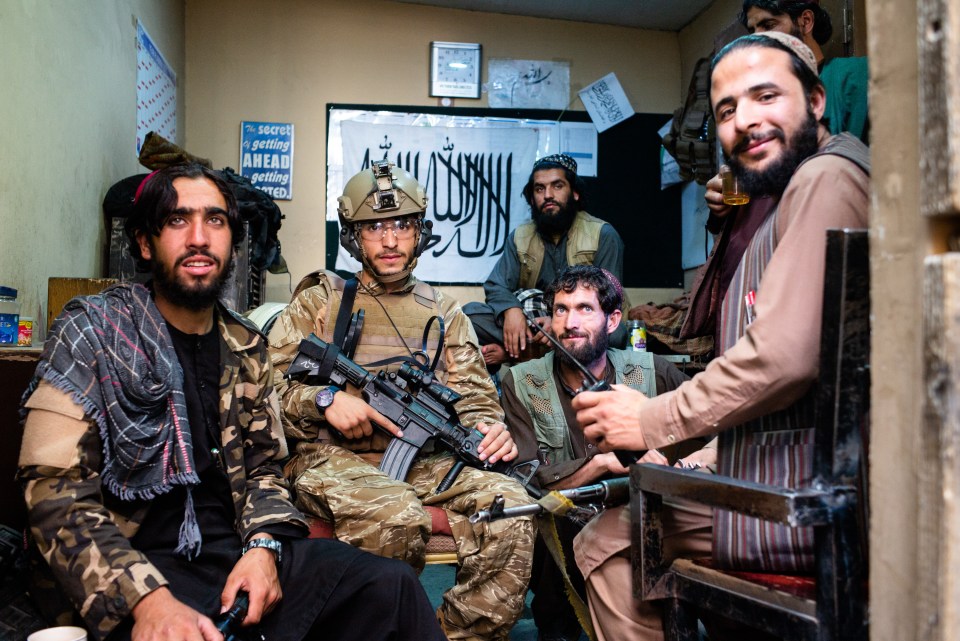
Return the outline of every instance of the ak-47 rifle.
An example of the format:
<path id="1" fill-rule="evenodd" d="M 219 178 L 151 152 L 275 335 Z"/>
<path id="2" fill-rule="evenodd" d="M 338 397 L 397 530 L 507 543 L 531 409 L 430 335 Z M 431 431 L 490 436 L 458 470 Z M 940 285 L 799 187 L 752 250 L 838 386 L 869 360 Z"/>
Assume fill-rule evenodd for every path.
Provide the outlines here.
<path id="1" fill-rule="evenodd" d="M 529 326 L 534 333 L 540 332 L 552 345 L 558 351 L 566 356 L 566 360 L 577 368 L 583 374 L 584 378 L 580 391 L 608 391 L 612 389 L 606 381 L 598 379 L 589 369 L 570 354 L 556 338 L 542 328 L 529 311 L 524 308 L 523 313 Z M 637 462 L 645 453 L 645 451 L 614 450 L 614 453 L 620 463 L 625 467 Z"/>
<path id="2" fill-rule="evenodd" d="M 530 492 L 536 490 L 529 483 L 540 462 L 531 461 L 514 465 L 501 461 L 491 465 L 478 457 L 477 449 L 484 436 L 481 432 L 461 425 L 454 405 L 461 397 L 457 392 L 440 384 L 429 370 L 404 362 L 398 371 L 372 373 L 348 358 L 336 345 L 327 343 L 312 334 L 301 342 L 298 353 L 287 370 L 286 377 L 314 385 L 326 384 L 344 387 L 348 383 L 360 389 L 364 400 L 373 408 L 396 424 L 403 432 L 403 438 L 394 438 L 387 447 L 379 469 L 395 480 L 404 480 L 416 455 L 428 440 L 432 439 L 453 452 L 459 459 L 437 488 L 437 494 L 449 488 L 465 465 L 500 472 L 516 479 Z"/>
<path id="3" fill-rule="evenodd" d="M 603 508 L 625 503 L 629 497 L 629 477 L 620 477 L 585 486 L 553 491 L 543 497 L 536 503 L 517 506 L 505 507 L 502 495 L 496 495 L 489 509 L 480 510 L 469 517 L 470 523 L 490 522 L 506 518 L 511 518 L 528 515 L 537 515 L 547 512 L 563 515 L 574 510 L 577 517 L 583 518 L 585 512 L 595 515 Z"/>

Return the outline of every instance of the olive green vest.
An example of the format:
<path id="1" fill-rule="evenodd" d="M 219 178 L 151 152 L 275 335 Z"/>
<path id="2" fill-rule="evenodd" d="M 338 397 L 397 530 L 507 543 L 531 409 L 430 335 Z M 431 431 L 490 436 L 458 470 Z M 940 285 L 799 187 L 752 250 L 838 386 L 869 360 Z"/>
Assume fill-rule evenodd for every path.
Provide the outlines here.
<path id="1" fill-rule="evenodd" d="M 554 353 L 550 352 L 542 358 L 521 363 L 511 368 L 516 396 L 525 407 L 534 425 L 539 448 L 547 451 L 548 459 L 552 464 L 574 460 L 573 446 L 554 378 Z M 626 385 L 650 397 L 656 396 L 656 383 L 653 354 L 639 351 L 610 349 L 606 353 L 615 371 L 615 383 Z"/>
<path id="2" fill-rule="evenodd" d="M 592 264 L 598 247 L 601 229 L 605 222 L 583 211 L 579 211 L 567 233 L 566 257 L 568 266 Z M 518 289 L 530 289 L 535 288 L 542 266 L 545 250 L 543 238 L 537 233 L 535 223 L 531 221 L 520 226 L 515 230 L 514 239 L 520 265 L 520 273 Z"/>

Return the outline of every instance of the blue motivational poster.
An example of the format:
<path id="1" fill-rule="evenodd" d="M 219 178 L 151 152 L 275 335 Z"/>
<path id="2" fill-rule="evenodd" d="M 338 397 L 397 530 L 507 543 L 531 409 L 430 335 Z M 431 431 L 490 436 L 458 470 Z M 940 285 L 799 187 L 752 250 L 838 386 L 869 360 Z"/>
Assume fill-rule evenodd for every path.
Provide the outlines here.
<path id="1" fill-rule="evenodd" d="M 277 200 L 291 200 L 293 196 L 292 186 L 293 164 L 294 125 L 289 123 L 280 123 L 241 121 L 240 175 L 250 179 L 253 184 Z"/>

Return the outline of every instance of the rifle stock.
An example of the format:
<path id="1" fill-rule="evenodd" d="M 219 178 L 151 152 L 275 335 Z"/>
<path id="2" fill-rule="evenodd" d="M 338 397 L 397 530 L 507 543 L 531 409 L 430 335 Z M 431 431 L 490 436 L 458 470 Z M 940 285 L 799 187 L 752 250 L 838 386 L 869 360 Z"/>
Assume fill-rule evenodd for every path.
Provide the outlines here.
<path id="1" fill-rule="evenodd" d="M 433 439 L 454 453 L 463 462 L 474 467 L 500 472 L 515 478 L 531 492 L 530 480 L 539 462 L 533 461 L 514 466 L 501 461 L 491 465 L 480 459 L 477 450 L 484 436 L 480 431 L 460 425 L 454 405 L 462 396 L 437 382 L 432 373 L 404 363 L 397 372 L 370 372 L 344 355 L 336 345 L 329 344 L 312 334 L 300 342 L 299 351 L 287 371 L 286 377 L 312 384 L 330 384 L 344 387 L 349 383 L 360 389 L 364 400 L 372 407 L 400 427 L 403 432 L 403 438 L 395 437 L 386 450 L 380 469 L 395 480 L 404 480 L 416 455 L 429 439 Z M 440 486 L 451 485 L 461 467 L 456 465 Z"/>
<path id="2" fill-rule="evenodd" d="M 489 508 L 477 512 L 469 517 L 470 523 L 490 522 L 506 518 L 511 518 L 528 515 L 538 515 L 546 512 L 555 511 L 544 505 L 545 502 L 556 506 L 563 502 L 551 501 L 551 495 L 558 495 L 567 501 L 578 506 L 597 504 L 607 507 L 626 503 L 629 498 L 629 477 L 620 477 L 612 479 L 600 481 L 594 484 L 561 490 L 556 490 L 536 503 L 518 506 L 504 507 L 502 496 L 497 496 Z"/>

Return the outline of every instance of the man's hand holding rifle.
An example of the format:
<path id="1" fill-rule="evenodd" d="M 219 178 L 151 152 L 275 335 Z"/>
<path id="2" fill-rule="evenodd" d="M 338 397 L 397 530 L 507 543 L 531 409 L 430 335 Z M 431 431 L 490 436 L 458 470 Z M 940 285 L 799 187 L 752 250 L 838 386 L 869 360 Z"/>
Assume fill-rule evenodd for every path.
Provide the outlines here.
<path id="1" fill-rule="evenodd" d="M 536 461 L 516 465 L 484 455 L 483 444 L 486 437 L 482 431 L 460 425 L 454 405 L 460 398 L 459 394 L 439 383 L 431 371 L 405 362 L 397 372 L 370 372 L 347 357 L 337 346 L 327 343 L 312 334 L 300 343 L 299 351 L 285 376 L 314 385 L 332 385 L 343 389 L 349 384 L 361 390 L 364 402 L 387 422 L 397 426 L 398 431 L 391 430 L 380 421 L 373 421 L 395 437 L 386 450 L 380 469 L 395 480 L 404 480 L 418 452 L 431 438 L 457 455 L 458 461 L 436 489 L 440 494 L 451 486 L 464 465 L 500 472 L 516 479 L 530 491 L 529 482 L 538 465 Z"/>

